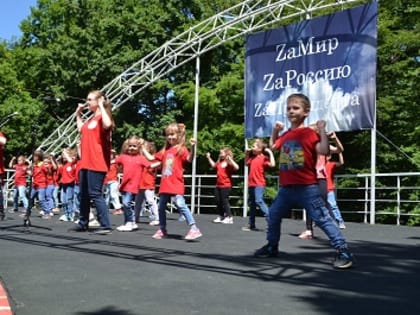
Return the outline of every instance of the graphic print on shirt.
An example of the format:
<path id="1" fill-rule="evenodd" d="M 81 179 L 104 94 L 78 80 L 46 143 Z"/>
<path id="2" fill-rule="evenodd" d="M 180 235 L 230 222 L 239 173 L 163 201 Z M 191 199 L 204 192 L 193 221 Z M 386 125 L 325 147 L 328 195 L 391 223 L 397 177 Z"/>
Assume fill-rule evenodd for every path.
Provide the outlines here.
<path id="1" fill-rule="evenodd" d="M 303 149 L 298 141 L 286 141 L 282 146 L 280 154 L 279 168 L 283 171 L 291 170 L 302 169 L 304 165 L 304 156 Z"/>
<path id="2" fill-rule="evenodd" d="M 171 153 L 169 153 L 166 157 L 165 161 L 165 165 L 163 170 L 162 171 L 162 176 L 167 177 L 172 175 L 173 173 L 174 155 Z"/>

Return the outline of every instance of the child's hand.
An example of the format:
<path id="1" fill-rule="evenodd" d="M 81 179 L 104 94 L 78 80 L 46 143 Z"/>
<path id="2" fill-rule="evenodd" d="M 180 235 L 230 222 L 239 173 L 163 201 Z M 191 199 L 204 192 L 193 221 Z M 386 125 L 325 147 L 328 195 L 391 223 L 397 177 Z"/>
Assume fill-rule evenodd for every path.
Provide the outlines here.
<path id="1" fill-rule="evenodd" d="M 278 130 L 276 131 L 280 131 L 283 130 L 285 126 L 282 122 L 278 121 L 277 120 L 274 124 L 273 129 Z"/>
<path id="2" fill-rule="evenodd" d="M 206 154 L 206 158 L 210 158 L 211 156 L 211 155 L 208 151 Z"/>
<path id="3" fill-rule="evenodd" d="M 194 138 L 191 138 L 190 140 L 190 144 L 191 146 L 195 146 L 197 142 L 198 141 Z"/>
<path id="4" fill-rule="evenodd" d="M 316 123 L 316 125 L 319 131 L 324 130 L 325 130 L 326 125 L 326 121 L 324 120 L 318 120 Z"/>

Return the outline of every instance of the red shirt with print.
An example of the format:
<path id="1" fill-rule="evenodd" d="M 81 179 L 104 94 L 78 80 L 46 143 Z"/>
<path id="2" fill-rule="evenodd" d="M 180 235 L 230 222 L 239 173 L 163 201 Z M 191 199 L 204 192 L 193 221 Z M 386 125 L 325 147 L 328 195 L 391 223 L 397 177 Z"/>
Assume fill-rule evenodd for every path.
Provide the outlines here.
<path id="1" fill-rule="evenodd" d="M 64 164 L 62 168 L 61 183 L 65 185 L 74 184 L 76 179 L 76 163 L 72 162 L 68 162 Z"/>
<path id="2" fill-rule="evenodd" d="M 189 151 L 185 146 L 180 147 L 178 146 L 174 146 L 167 149 L 158 152 L 155 155 L 156 160 L 161 161 L 162 165 L 159 193 L 162 193 L 176 195 L 183 195 L 185 191 L 184 176 L 184 166 L 188 163 Z"/>
<path id="3" fill-rule="evenodd" d="M 273 148 L 280 150 L 279 172 L 280 182 L 280 186 L 291 185 L 304 185 L 317 184 L 316 164 L 317 158 L 316 145 L 320 140 L 319 136 L 313 129 L 306 127 L 302 127 L 303 128 L 290 129 L 280 136 L 276 141 Z"/>

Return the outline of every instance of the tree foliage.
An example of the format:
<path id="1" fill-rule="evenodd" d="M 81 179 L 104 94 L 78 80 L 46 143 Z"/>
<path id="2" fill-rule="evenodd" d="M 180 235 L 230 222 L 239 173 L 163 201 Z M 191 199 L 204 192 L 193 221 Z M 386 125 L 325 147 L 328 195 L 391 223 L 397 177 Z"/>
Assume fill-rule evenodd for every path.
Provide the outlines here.
<path id="1" fill-rule="evenodd" d="M 21 24 L 22 36 L 17 42 L 0 44 L 0 116 L 16 111 L 20 112 L 3 129 L 8 134 L 9 144 L 6 148 L 6 158 L 21 152 L 30 153 L 31 134 L 35 132 L 38 143 L 74 111 L 78 102 L 82 102 L 88 90 L 101 88 L 135 62 L 193 25 L 242 1 L 165 0 L 40 0 Z M 377 172 L 418 171 L 420 163 L 419 143 L 420 137 L 417 115 L 419 92 L 420 33 L 418 27 L 419 6 L 413 1 L 392 0 L 379 2 L 377 113 L 378 142 L 377 147 Z M 242 161 L 244 145 L 244 38 L 239 38 L 200 56 L 201 63 L 198 124 L 198 157 L 210 151 L 215 157 L 221 146 L 232 146 L 237 160 Z M 159 148 L 163 144 L 162 129 L 169 122 L 175 120 L 184 122 L 188 128 L 188 136 L 192 136 L 195 96 L 195 64 L 191 63 L 175 70 L 171 74 L 130 100 L 114 113 L 117 126 L 114 136 L 114 147 L 119 149 L 123 140 L 134 133 L 155 142 Z M 342 172 L 357 172 L 370 170 L 370 132 L 363 131 L 338 134 L 345 145 L 346 168 Z M 204 172 L 208 170 L 207 162 L 199 157 L 198 170 Z"/>

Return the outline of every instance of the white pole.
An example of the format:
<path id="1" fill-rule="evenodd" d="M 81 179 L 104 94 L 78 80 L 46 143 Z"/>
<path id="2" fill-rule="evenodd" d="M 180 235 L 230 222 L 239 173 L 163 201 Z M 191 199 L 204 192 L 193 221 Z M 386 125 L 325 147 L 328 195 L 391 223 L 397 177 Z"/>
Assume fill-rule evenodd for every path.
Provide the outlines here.
<path id="1" fill-rule="evenodd" d="M 195 85 L 195 92 L 194 113 L 194 117 L 193 136 L 196 140 L 197 139 L 198 129 L 198 118 L 199 96 L 200 74 L 200 58 L 201 57 L 197 56 L 196 61 Z M 196 156 L 198 154 L 195 154 L 192 163 L 191 196 L 191 212 L 195 214 L 195 191 L 196 187 L 195 183 L 196 175 L 196 163 L 197 165 Z"/>
<path id="2" fill-rule="evenodd" d="M 375 100 L 374 120 L 373 124 L 373 128 L 371 130 L 371 167 L 370 184 L 371 182 L 370 189 L 370 224 L 375 224 L 375 213 L 376 215 L 375 207 L 376 199 L 375 195 L 376 187 L 376 175 L 375 177 L 376 171 L 376 102 Z"/>

